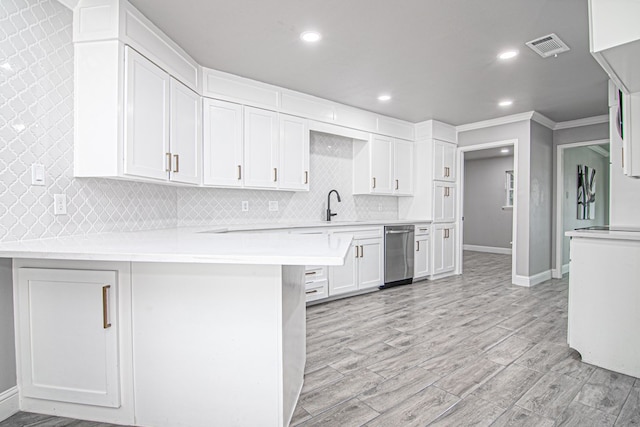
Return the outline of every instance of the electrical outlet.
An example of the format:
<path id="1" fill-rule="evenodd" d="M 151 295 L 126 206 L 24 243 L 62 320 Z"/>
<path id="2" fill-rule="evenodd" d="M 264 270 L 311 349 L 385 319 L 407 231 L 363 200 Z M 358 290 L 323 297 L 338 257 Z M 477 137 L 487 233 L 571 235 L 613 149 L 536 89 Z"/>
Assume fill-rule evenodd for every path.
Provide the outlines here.
<path id="1" fill-rule="evenodd" d="M 249 211 L 249 205 L 248 201 L 242 201 L 241 204 L 241 208 L 242 212 L 246 212 Z"/>
<path id="2" fill-rule="evenodd" d="M 54 215 L 63 215 L 67 214 L 66 198 L 66 194 L 54 194 Z"/>
<path id="3" fill-rule="evenodd" d="M 278 211 L 278 201 L 269 201 L 269 211 L 274 212 L 274 211 Z"/>

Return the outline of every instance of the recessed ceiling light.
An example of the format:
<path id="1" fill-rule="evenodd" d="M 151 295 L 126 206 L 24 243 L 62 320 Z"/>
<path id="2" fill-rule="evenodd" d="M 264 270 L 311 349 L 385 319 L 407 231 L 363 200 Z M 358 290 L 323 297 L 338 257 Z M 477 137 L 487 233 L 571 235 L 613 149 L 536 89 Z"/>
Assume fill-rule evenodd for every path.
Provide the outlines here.
<path id="1" fill-rule="evenodd" d="M 499 151 L 502 153 L 509 153 L 509 149 L 507 148 L 503 148 Z"/>
<path id="2" fill-rule="evenodd" d="M 315 31 L 306 31 L 302 33 L 301 33 L 300 37 L 303 41 L 311 43 L 318 42 L 322 38 L 321 34 Z"/>
<path id="3" fill-rule="evenodd" d="M 511 50 L 502 52 L 498 55 L 498 59 L 505 60 L 513 58 L 518 55 L 519 52 L 516 50 Z"/>
<path id="4" fill-rule="evenodd" d="M 377 99 L 380 101 L 389 101 L 391 98 L 391 96 L 387 94 L 379 95 Z"/>
<path id="5" fill-rule="evenodd" d="M 497 104 L 501 107 L 507 107 L 512 105 L 513 103 L 513 101 L 511 100 L 504 100 L 502 101 L 501 101 Z"/>

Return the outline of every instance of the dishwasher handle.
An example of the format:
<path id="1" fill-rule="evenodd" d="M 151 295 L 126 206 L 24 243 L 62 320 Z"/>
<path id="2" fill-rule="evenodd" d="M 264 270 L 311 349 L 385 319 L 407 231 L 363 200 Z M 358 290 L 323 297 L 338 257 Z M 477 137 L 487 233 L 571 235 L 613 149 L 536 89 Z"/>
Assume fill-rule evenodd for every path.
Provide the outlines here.
<path id="1" fill-rule="evenodd" d="M 409 233 L 413 230 L 386 230 L 385 233 L 388 234 L 404 234 Z"/>

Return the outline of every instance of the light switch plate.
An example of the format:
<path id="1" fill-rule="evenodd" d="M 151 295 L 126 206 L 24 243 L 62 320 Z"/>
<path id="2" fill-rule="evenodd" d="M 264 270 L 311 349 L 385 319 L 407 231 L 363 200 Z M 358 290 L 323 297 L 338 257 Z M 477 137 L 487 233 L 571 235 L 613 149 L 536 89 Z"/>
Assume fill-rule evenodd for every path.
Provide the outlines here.
<path id="1" fill-rule="evenodd" d="M 45 172 L 44 165 L 40 164 L 32 164 L 31 171 L 32 181 L 32 185 L 40 186 L 44 186 L 45 184 Z"/>
<path id="2" fill-rule="evenodd" d="M 278 211 L 278 201 L 269 201 L 269 211 Z"/>

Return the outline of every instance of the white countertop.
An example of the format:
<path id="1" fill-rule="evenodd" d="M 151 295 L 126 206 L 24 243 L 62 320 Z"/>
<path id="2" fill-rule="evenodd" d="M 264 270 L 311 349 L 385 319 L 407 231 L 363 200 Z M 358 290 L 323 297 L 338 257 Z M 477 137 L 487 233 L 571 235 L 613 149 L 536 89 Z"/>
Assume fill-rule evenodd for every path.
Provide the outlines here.
<path id="1" fill-rule="evenodd" d="M 579 229 L 566 232 L 565 235 L 569 237 L 613 240 L 625 240 L 640 241 L 640 229 L 628 228 L 623 228 L 619 229 Z"/>
<path id="2" fill-rule="evenodd" d="M 251 224 L 217 225 L 213 225 L 209 227 L 205 226 L 200 227 L 204 231 L 214 233 L 254 231 L 289 229 L 318 228 L 368 226 L 377 226 L 407 224 L 422 224 L 433 222 L 429 220 L 367 220 L 345 221 L 334 220 L 329 222 L 325 221 L 285 223 L 273 223 Z"/>
<path id="3" fill-rule="evenodd" d="M 110 233 L 9 242 L 0 244 L 0 257 L 9 258 L 22 258 L 117 261 L 200 263 L 257 264 L 308 265 L 342 265 L 352 239 L 350 235 L 334 236 L 325 234 L 319 235 L 311 235 L 280 233 L 203 233 L 217 227 L 186 227 L 169 229 L 133 232 Z"/>

